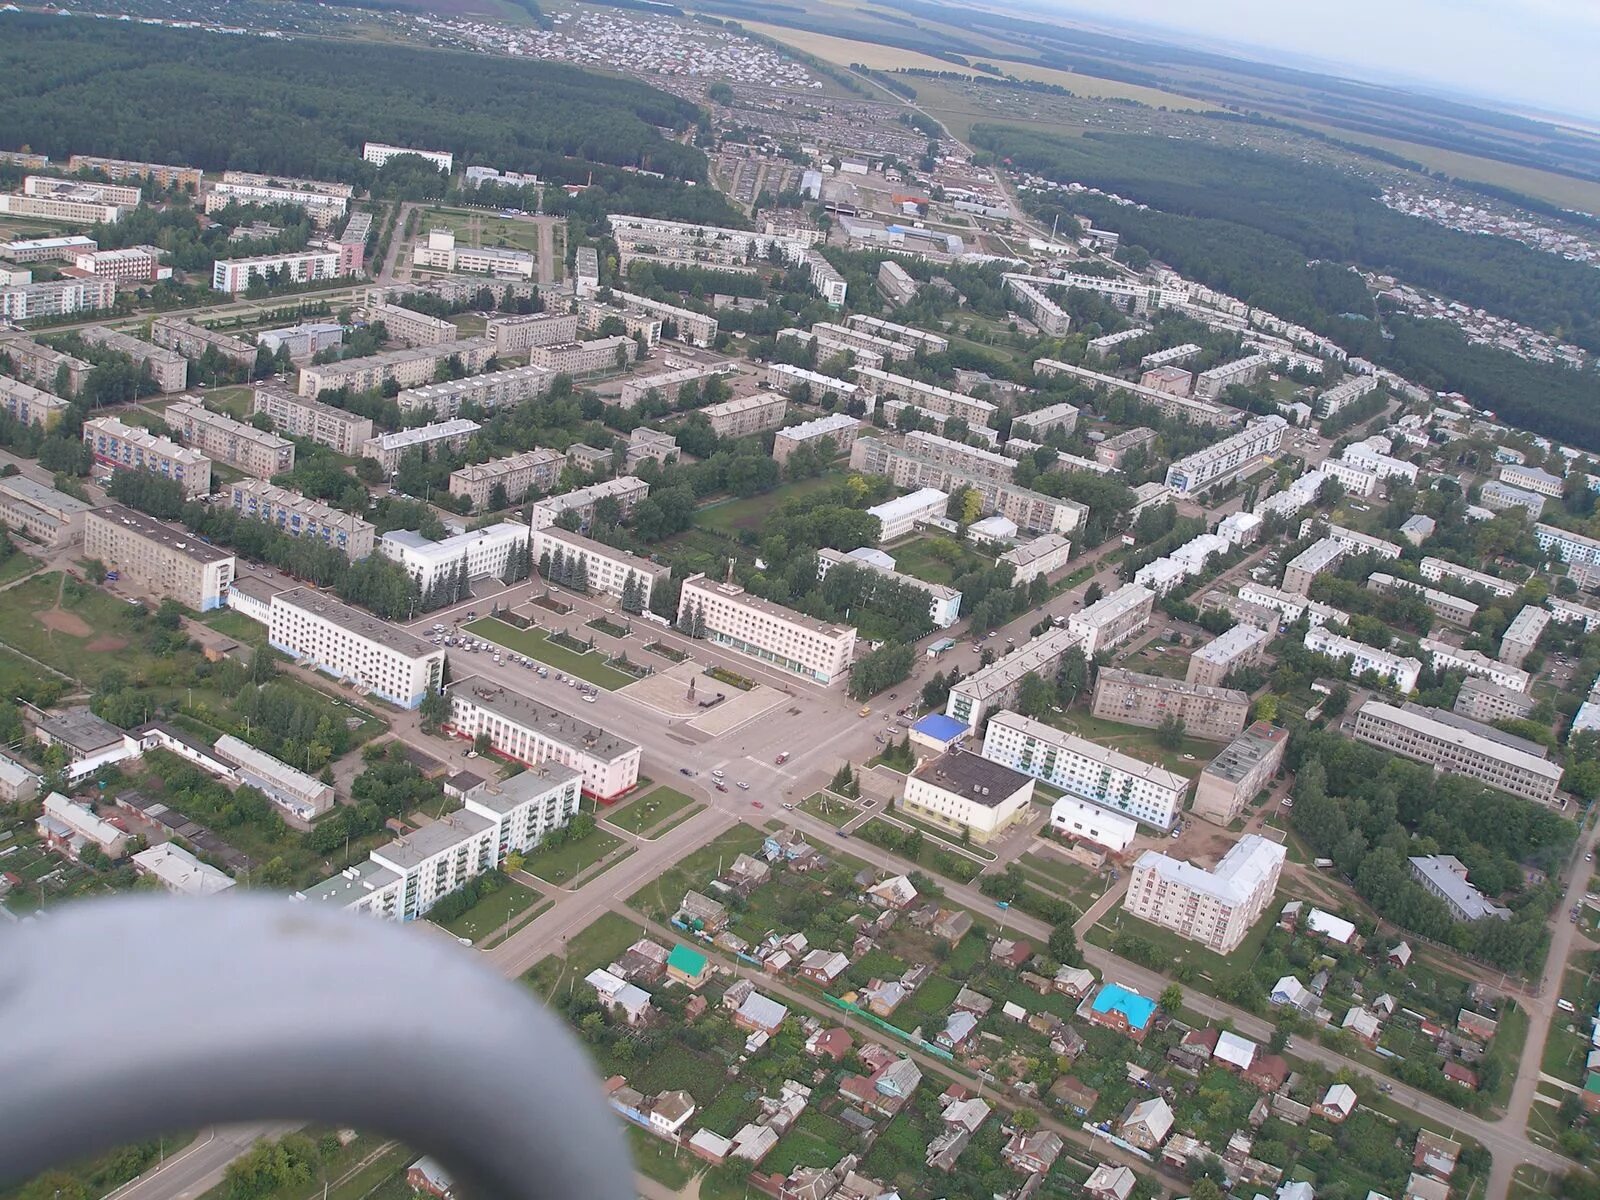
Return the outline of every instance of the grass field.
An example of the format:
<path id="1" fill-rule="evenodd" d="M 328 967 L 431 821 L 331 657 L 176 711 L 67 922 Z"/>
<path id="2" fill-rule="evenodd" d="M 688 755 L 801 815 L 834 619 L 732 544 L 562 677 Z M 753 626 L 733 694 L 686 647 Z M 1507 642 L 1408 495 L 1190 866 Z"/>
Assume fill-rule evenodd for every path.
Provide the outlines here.
<path id="1" fill-rule="evenodd" d="M 624 844 L 620 838 L 597 828 L 589 836 L 577 841 L 570 842 L 556 850 L 536 853 L 527 859 L 525 869 L 531 874 L 548 883 L 565 885 L 591 867 L 607 854 Z M 631 847 L 613 861 L 612 865 L 633 852 Z"/>
<path id="2" fill-rule="evenodd" d="M 609 824 L 640 836 L 675 817 L 691 815 L 685 810 L 700 807 L 692 798 L 670 787 L 663 786 L 629 801 L 621 807 L 607 811 L 605 819 Z M 673 826 L 679 822 L 672 820 Z"/>
<path id="3" fill-rule="evenodd" d="M 581 979 L 592 969 L 613 961 L 640 937 L 639 927 L 630 920 L 614 912 L 604 912 L 598 919 L 565 941 L 563 955 L 550 955 L 540 960 L 522 977 L 543 999 L 547 999 L 571 978 Z"/>
<path id="4" fill-rule="evenodd" d="M 1167 750 L 1159 744 L 1155 731 L 1104 720 L 1082 711 L 1074 711 L 1063 715 L 1053 714 L 1050 724 L 1145 761 L 1158 764 L 1173 772 L 1192 778 L 1196 776 L 1221 748 L 1221 744 L 1187 737 L 1177 750 Z"/>
<path id="5" fill-rule="evenodd" d="M 1047 850 L 1037 852 L 1027 852 L 1020 856 L 1018 862 L 1029 882 L 1056 895 L 1072 904 L 1081 911 L 1086 911 L 1103 892 L 1106 881 L 1088 869 L 1067 861 Z"/>
<path id="6" fill-rule="evenodd" d="M 896 561 L 896 570 L 930 583 L 949 586 L 957 574 L 965 568 L 967 555 L 962 553 L 950 558 L 945 543 L 954 544 L 952 539 L 941 539 L 930 537 L 919 537 L 891 547 L 887 551 Z"/>
<path id="7" fill-rule="evenodd" d="M 487 247 L 505 247 L 537 254 L 539 249 L 539 227 L 534 223 L 481 212 L 450 208 L 430 208 L 422 211 L 418 225 L 433 228 L 448 227 L 456 233 L 460 244 L 470 244 L 472 237 L 472 223 L 475 222 L 481 240 L 478 244 Z"/>
<path id="8" fill-rule="evenodd" d="M 679 861 L 655 880 L 636 891 L 628 900 L 628 905 L 654 916 L 669 917 L 676 911 L 686 891 L 704 887 L 707 877 L 716 870 L 719 863 L 730 863 L 740 852 L 757 853 L 764 840 L 764 833 L 750 826 L 739 824 Z"/>
<path id="9" fill-rule="evenodd" d="M 512 880 L 507 880 L 498 890 L 485 897 L 470 909 L 450 922 L 442 923 L 441 927 L 455 936 L 467 938 L 476 944 L 499 936 L 509 926 L 514 929 L 536 914 L 529 911 L 537 907 L 549 907 L 548 903 L 540 906 L 541 897 L 538 892 Z"/>
<path id="10" fill-rule="evenodd" d="M 495 618 L 483 618 L 463 626 L 465 632 L 536 659 L 562 672 L 574 675 L 607 690 L 616 690 L 635 681 L 629 676 L 607 665 L 599 651 L 581 655 L 549 642 L 545 631 L 538 629 L 520 630 Z"/>
<path id="11" fill-rule="evenodd" d="M 237 420 L 248 422 L 252 410 L 254 389 L 248 386 L 237 385 L 220 387 L 201 392 L 207 408 L 225 413 Z"/>
<path id="12" fill-rule="evenodd" d="M 81 595 L 55 608 L 62 591 L 63 577 L 58 571 L 28 579 L 5 593 L 5 603 L 0 605 L 0 643 L 93 686 L 104 671 L 114 666 L 133 673 L 144 652 L 130 649 L 127 636 L 132 608 L 105 592 L 80 584 Z"/>
<path id="13" fill-rule="evenodd" d="M 781 486 L 767 493 L 754 497 L 716 502 L 697 511 L 694 517 L 695 525 L 735 538 L 742 531 L 759 529 L 768 515 L 784 500 L 790 497 L 806 495 L 837 483 L 841 477 L 838 473 L 826 473 L 821 476 Z"/>
<path id="14" fill-rule="evenodd" d="M 1202 990 L 1210 990 L 1200 986 L 1200 980 L 1211 981 L 1248 969 L 1257 957 L 1267 936 L 1276 925 L 1273 913 L 1263 915 L 1236 949 L 1227 956 L 1217 954 L 1168 930 L 1124 914 L 1120 908 L 1116 908 L 1088 931 L 1087 939 L 1096 945 L 1109 949 L 1118 933 L 1136 936 L 1156 945 L 1172 962 L 1185 964 L 1194 968 L 1200 977 L 1191 984 Z"/>
<path id="15" fill-rule="evenodd" d="M 253 643 L 264 638 L 266 630 L 262 624 L 234 609 L 225 608 L 217 610 L 203 618 L 203 623 L 218 632 L 230 637 Z"/>
<path id="16" fill-rule="evenodd" d="M 0 564 L 0 585 L 11 583 L 41 568 L 42 564 L 39 560 L 19 551 Z"/>

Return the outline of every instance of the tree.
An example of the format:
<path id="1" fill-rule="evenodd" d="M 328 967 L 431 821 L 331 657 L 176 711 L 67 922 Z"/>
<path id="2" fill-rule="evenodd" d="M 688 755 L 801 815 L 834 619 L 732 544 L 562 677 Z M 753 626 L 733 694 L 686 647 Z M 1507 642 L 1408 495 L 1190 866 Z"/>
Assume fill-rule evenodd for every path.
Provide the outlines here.
<path id="1" fill-rule="evenodd" d="M 1040 1123 L 1039 1115 L 1031 1109 L 1017 1109 L 1012 1115 L 1011 1120 L 1012 1127 L 1023 1132 L 1028 1132 L 1037 1129 Z"/>
<path id="2" fill-rule="evenodd" d="M 1086 608 L 1098 602 L 1104 596 L 1104 590 L 1099 582 L 1096 580 L 1091 582 L 1085 592 L 1082 605 Z"/>
<path id="3" fill-rule="evenodd" d="M 1343 714 L 1346 710 L 1351 697 L 1351 692 L 1348 686 L 1342 682 L 1335 685 L 1328 696 L 1324 701 L 1322 707 L 1324 715 L 1330 718 L 1334 718 Z M 1277 716 L 1275 711 L 1272 716 Z"/>
<path id="4" fill-rule="evenodd" d="M 1170 751 L 1176 751 L 1182 747 L 1185 735 L 1185 724 L 1181 719 L 1168 714 L 1156 729 L 1156 739 L 1159 746 Z"/>
<path id="5" fill-rule="evenodd" d="M 1024 716 L 1036 719 L 1043 719 L 1051 708 L 1056 706 L 1057 689 L 1031 671 L 1022 678 L 1017 707 Z"/>
<path id="6" fill-rule="evenodd" d="M 1047 946 L 1050 957 L 1063 965 L 1076 966 L 1081 964 L 1082 960 L 1075 932 L 1074 924 L 1070 919 L 1059 923 L 1052 928 Z"/>
<path id="7" fill-rule="evenodd" d="M 424 731 L 434 735 L 438 732 L 449 715 L 450 707 L 449 699 L 440 688 L 430 688 L 421 702 L 419 713 Z"/>
<path id="8" fill-rule="evenodd" d="M 1175 983 L 1167 986 L 1160 994 L 1158 1002 L 1160 1007 L 1169 1014 L 1177 1014 L 1182 1008 L 1184 996 L 1181 988 Z"/>

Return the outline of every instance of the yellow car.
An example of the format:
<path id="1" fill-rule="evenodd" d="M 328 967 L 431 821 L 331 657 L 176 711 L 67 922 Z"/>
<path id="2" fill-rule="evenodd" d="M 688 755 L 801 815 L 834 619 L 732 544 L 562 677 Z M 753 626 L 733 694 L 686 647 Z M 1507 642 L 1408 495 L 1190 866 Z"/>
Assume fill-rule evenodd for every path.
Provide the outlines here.
<path id="1" fill-rule="evenodd" d="M 868 706 L 864 706 L 859 710 L 858 717 L 865 718 L 871 715 L 871 708 Z"/>

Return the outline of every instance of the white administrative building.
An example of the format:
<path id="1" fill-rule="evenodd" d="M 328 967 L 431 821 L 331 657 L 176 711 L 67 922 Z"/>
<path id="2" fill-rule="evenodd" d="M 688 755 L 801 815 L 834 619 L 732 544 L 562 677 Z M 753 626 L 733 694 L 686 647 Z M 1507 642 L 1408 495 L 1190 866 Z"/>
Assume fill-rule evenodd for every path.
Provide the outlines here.
<path id="1" fill-rule="evenodd" d="M 276 649 L 338 679 L 352 681 L 369 692 L 403 708 L 418 708 L 428 691 L 442 684 L 445 653 L 398 627 L 319 592 L 296 587 L 273 596 L 269 613 L 268 642 Z"/>
<path id="2" fill-rule="evenodd" d="M 712 643 L 826 686 L 842 680 L 853 662 L 856 637 L 856 628 L 821 621 L 751 594 L 736 584 L 712 581 L 702 573 L 687 577 L 681 588 L 677 619 L 680 630 L 691 625 Z"/>

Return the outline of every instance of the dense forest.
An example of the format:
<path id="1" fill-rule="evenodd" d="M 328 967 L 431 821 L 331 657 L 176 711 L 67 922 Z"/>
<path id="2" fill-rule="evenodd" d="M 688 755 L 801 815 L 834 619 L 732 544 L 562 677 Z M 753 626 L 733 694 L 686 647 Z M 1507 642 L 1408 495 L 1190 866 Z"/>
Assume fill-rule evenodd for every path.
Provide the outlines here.
<path id="1" fill-rule="evenodd" d="M 208 170 L 235 169 L 339 179 L 370 186 L 378 172 L 359 158 L 364 140 L 448 150 L 467 161 L 564 179 L 565 157 L 653 170 L 679 180 L 704 182 L 707 163 L 698 150 L 662 137 L 659 128 L 686 129 L 700 116 L 694 105 L 634 82 L 561 65 L 377 43 L 235 37 L 140 25 L 14 14 L 7 18 L 8 38 L 0 39 L 0 100 L 7 147 L 22 145 L 64 160 L 71 152 L 198 165 Z"/>

